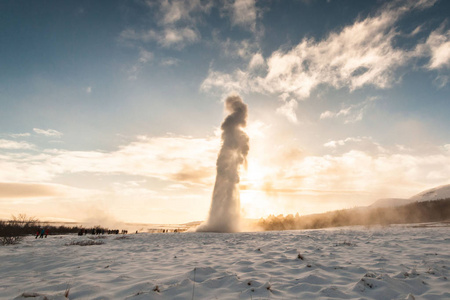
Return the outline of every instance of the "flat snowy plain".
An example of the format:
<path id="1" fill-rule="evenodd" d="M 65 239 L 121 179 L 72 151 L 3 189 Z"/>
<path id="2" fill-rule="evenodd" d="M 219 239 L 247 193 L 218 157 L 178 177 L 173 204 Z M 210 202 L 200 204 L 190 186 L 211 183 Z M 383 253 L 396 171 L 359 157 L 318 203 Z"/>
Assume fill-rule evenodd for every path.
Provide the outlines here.
<path id="1" fill-rule="evenodd" d="M 450 227 L 423 227 L 391 226 L 367 228 L 359 227 L 319 230 L 222 234 L 208 233 L 185 233 L 110 235 L 95 239 L 91 236 L 52 236 L 42 239 L 27 237 L 18 245 L 0 247 L 0 299 L 65 299 L 64 294 L 69 287 L 68 299 L 331 299 L 450 299 Z M 70 244 L 92 242 L 103 242 L 98 245 L 82 246 Z"/>

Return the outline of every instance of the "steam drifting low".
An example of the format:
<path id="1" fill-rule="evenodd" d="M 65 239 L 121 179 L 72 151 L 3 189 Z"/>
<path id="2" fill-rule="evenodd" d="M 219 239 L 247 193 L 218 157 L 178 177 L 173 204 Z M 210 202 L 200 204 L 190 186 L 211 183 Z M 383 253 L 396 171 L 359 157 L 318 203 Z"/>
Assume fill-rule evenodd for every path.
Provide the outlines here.
<path id="1" fill-rule="evenodd" d="M 240 214 L 239 173 L 239 167 L 246 164 L 246 159 L 249 149 L 249 136 L 242 130 L 246 126 L 247 114 L 247 106 L 238 95 L 229 95 L 225 101 L 225 109 L 229 113 L 221 125 L 222 133 L 222 146 L 219 153 L 216 165 L 217 167 L 217 172 L 209 214 L 207 220 L 198 227 L 196 231 L 225 232 L 235 232 L 239 231 L 241 218 Z"/>

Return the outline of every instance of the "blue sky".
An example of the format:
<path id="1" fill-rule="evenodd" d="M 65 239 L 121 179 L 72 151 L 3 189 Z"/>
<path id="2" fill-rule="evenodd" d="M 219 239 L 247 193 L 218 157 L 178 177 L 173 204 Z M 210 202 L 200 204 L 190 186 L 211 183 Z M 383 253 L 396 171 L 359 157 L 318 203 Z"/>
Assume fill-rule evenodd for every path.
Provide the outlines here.
<path id="1" fill-rule="evenodd" d="M 204 219 L 208 211 L 215 174 L 215 162 L 220 144 L 219 126 L 223 118 L 223 100 L 229 93 L 238 93 L 248 105 L 250 146 L 248 169 L 241 173 L 241 202 L 246 217 L 256 218 L 270 214 L 311 213 L 368 204 L 382 197 L 409 197 L 424 189 L 450 183 L 450 102 L 450 46 L 449 1 L 415 1 L 260 1 L 248 0 L 206 1 L 1 1 L 0 7 L 0 218 L 7 218 L 12 214 L 24 213 L 42 218 L 83 221 L 173 223 Z"/>

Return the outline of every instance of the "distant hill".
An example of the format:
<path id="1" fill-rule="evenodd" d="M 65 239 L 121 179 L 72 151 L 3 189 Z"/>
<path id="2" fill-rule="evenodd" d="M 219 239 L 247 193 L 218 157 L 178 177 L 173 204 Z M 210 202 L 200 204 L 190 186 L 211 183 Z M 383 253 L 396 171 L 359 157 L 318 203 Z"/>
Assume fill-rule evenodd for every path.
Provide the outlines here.
<path id="1" fill-rule="evenodd" d="M 449 185 L 445 185 L 426 190 L 419 193 L 407 199 L 399 198 L 386 198 L 380 199 L 375 202 L 369 206 L 370 208 L 389 207 L 396 207 L 405 205 L 410 203 L 446 199 L 450 198 L 450 183 Z"/>
<path id="2" fill-rule="evenodd" d="M 378 200 L 369 206 L 367 206 L 371 208 L 390 207 L 395 207 L 404 205 L 414 202 L 409 199 L 397 198 L 384 198 Z"/>
<path id="3" fill-rule="evenodd" d="M 444 199 L 450 198 L 450 183 L 449 185 L 445 185 L 426 190 L 410 198 L 411 202 L 416 202 L 416 201 L 420 202 L 425 201 L 430 201 Z"/>

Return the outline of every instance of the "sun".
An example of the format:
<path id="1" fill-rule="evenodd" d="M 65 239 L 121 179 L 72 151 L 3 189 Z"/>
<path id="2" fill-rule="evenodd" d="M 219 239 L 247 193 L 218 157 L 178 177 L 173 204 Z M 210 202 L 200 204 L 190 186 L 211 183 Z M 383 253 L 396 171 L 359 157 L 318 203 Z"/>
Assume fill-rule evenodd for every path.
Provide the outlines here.
<path id="1" fill-rule="evenodd" d="M 240 193 L 241 206 L 245 218 L 256 219 L 267 216 L 273 213 L 274 208 L 270 198 L 267 194 L 265 187 L 267 183 L 270 172 L 269 168 L 259 163 L 257 159 L 253 158 L 249 158 L 247 169 L 241 170 Z"/>

